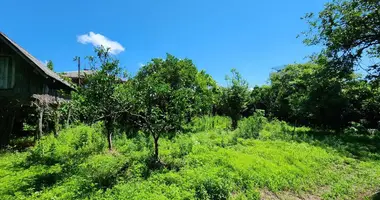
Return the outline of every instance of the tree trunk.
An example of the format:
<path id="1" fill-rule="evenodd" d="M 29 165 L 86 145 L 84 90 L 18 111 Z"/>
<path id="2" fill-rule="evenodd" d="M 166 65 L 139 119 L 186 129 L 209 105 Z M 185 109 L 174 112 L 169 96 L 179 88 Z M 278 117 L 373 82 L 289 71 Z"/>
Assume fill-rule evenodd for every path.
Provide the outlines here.
<path id="1" fill-rule="evenodd" d="M 154 142 L 154 157 L 155 161 L 159 161 L 159 146 L 158 142 L 159 136 L 153 136 Z"/>
<path id="2" fill-rule="evenodd" d="M 238 120 L 236 119 L 232 119 L 232 129 L 235 130 L 237 129 L 238 124 Z"/>
<path id="3" fill-rule="evenodd" d="M 105 123 L 105 125 L 107 136 L 108 147 L 110 151 L 113 149 L 112 142 L 112 137 L 113 127 L 113 123 L 112 119 L 108 118 L 106 118 Z"/>
<path id="4" fill-rule="evenodd" d="M 110 131 L 109 130 L 107 135 L 108 145 L 109 151 L 112 151 L 113 147 L 112 142 L 112 132 Z"/>

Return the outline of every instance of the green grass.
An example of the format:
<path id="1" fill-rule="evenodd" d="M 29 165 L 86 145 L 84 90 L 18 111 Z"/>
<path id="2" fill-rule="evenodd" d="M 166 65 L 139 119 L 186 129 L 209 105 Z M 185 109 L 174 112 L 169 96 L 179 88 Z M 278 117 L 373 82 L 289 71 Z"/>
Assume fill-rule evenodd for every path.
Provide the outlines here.
<path id="1" fill-rule="evenodd" d="M 266 199 L 272 197 L 283 199 L 308 198 L 337 199 L 347 199 L 368 198 L 380 188 L 380 162 L 377 158 L 378 153 L 372 148 L 359 149 L 368 153 L 355 154 L 350 147 L 351 143 L 335 138 L 336 146 L 329 135 L 322 138 L 306 134 L 312 130 L 298 127 L 293 134 L 293 128 L 281 122 L 275 121 L 260 125 L 261 131 L 256 135 L 257 128 L 247 128 L 247 124 L 239 125 L 248 131 L 253 130 L 254 134 L 242 134 L 242 128 L 234 132 L 227 131 L 224 126 L 207 125 L 196 133 L 181 134 L 170 140 L 164 138 L 160 140 L 160 158 L 166 167 L 154 170 L 149 168 L 152 145 L 152 141 L 141 134 L 132 139 L 121 136 L 114 139 L 115 151 L 109 153 L 105 148 L 106 144 L 98 126 L 91 127 L 80 126 L 65 130 L 56 138 L 48 136 L 30 150 L 23 152 L 4 152 L 0 154 L 0 199 L 154 199 Z M 253 120 L 244 120 L 249 124 Z M 246 137 L 251 135 L 255 138 Z"/>

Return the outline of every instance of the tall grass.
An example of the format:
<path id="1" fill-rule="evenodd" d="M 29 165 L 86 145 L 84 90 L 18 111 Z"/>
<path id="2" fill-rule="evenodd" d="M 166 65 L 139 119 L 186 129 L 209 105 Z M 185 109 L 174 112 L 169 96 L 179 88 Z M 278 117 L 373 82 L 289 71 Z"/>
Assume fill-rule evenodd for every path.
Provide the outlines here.
<path id="1" fill-rule="evenodd" d="M 160 158 L 165 165 L 159 169 L 151 169 L 148 164 L 151 155 L 152 141 L 142 133 L 138 133 L 134 138 L 128 138 L 124 135 L 114 136 L 115 151 L 111 152 L 105 150 L 106 143 L 98 125 L 90 127 L 82 125 L 64 130 L 58 137 L 46 136 L 34 147 L 29 151 L 20 153 L 14 152 L 7 152 L 0 154 L 0 199 L 167 199 L 254 199 L 267 198 L 272 194 L 285 199 L 289 196 L 302 198 L 315 197 L 326 199 L 354 199 L 372 194 L 380 184 L 380 162 L 370 156 L 366 161 L 345 153 L 347 149 L 337 149 L 332 145 L 308 134 L 312 129 L 301 127 L 296 129 L 280 121 L 269 121 L 259 116 L 241 121 L 236 131 L 229 131 L 230 120 L 222 117 L 210 118 L 196 118 L 187 129 L 197 131 L 179 134 L 173 138 L 160 140 Z"/>

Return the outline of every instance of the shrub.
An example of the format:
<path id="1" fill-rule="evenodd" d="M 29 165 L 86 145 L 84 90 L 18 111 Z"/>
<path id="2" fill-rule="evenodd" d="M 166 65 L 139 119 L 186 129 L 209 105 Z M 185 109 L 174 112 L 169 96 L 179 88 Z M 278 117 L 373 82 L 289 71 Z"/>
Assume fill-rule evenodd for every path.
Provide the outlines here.
<path id="1" fill-rule="evenodd" d="M 126 168 L 126 158 L 120 155 L 103 154 L 95 155 L 88 158 L 84 163 L 80 165 L 81 174 L 87 178 L 93 183 L 97 186 L 101 188 L 106 188 L 110 187 L 115 184 L 117 176 L 120 173 Z"/>
<path id="2" fill-rule="evenodd" d="M 267 124 L 267 120 L 264 116 L 264 113 L 260 111 L 256 111 L 253 116 L 246 118 L 240 121 L 239 122 L 238 126 L 237 135 L 239 137 L 246 138 L 258 138 L 261 130 L 264 128 L 265 124 Z"/>
<path id="3" fill-rule="evenodd" d="M 259 139 L 266 140 L 282 139 L 283 140 L 290 140 L 292 136 L 293 127 L 289 126 L 286 122 L 275 119 L 276 120 L 269 121 L 271 122 L 265 124 L 262 131 L 260 131 L 260 134 Z"/>
<path id="4" fill-rule="evenodd" d="M 58 137 L 55 137 L 51 135 L 45 137 L 37 143 L 35 147 L 31 150 L 31 154 L 27 160 L 27 164 L 37 163 L 51 165 L 58 163 L 67 164 L 73 164 L 73 162 L 79 161 L 87 157 L 92 154 L 98 153 L 104 150 L 105 145 L 105 141 L 103 136 L 98 128 L 81 125 L 71 128 L 62 131 Z"/>
<path id="5" fill-rule="evenodd" d="M 217 129 L 226 130 L 231 128 L 231 119 L 227 117 L 219 116 L 211 116 L 213 117 L 208 116 L 204 116 L 200 117 L 197 117 L 193 118 L 191 122 L 183 127 L 188 132 L 199 132 Z"/>
<path id="6" fill-rule="evenodd" d="M 227 178 L 227 180 L 223 177 L 209 176 L 199 184 L 196 186 L 195 191 L 195 195 L 197 199 L 207 199 L 224 200 L 229 199 L 230 195 L 231 190 L 232 192 L 232 187 L 228 180 Z"/>
<path id="7" fill-rule="evenodd" d="M 235 194 L 232 198 L 232 199 L 237 200 L 258 200 L 262 199 L 260 197 L 260 192 L 257 190 L 251 189 L 249 190 L 244 191 L 246 192 L 242 192 Z"/>

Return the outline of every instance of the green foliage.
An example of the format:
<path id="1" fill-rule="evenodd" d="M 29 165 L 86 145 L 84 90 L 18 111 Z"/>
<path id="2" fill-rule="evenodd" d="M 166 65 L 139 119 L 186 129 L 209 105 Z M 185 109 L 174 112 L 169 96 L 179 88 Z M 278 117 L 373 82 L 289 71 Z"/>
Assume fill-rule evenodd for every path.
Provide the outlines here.
<path id="1" fill-rule="evenodd" d="M 213 117 L 207 116 L 203 116 L 201 117 L 197 117 L 193 118 L 191 122 L 187 124 L 186 124 L 184 129 L 190 132 L 199 132 L 212 130 L 216 129 L 223 130 L 227 130 L 231 128 L 231 119 L 227 117 L 217 116 L 211 116 Z"/>
<path id="2" fill-rule="evenodd" d="M 119 60 L 118 60 L 109 55 L 109 50 L 103 47 L 95 49 L 97 57 L 88 57 L 90 64 L 95 72 L 93 74 L 86 76 L 86 82 L 84 86 L 79 88 L 78 93 L 72 95 L 73 107 L 77 112 L 82 114 L 82 117 L 88 122 L 104 121 L 105 132 L 107 136 L 108 144 L 110 151 L 112 148 L 112 135 L 116 119 L 120 116 L 121 113 L 126 112 L 126 105 L 122 104 L 127 102 L 121 102 L 120 95 L 116 92 L 120 86 L 121 82 L 122 70 L 119 66 Z M 100 68 L 96 68 L 100 66 Z"/>
<path id="3" fill-rule="evenodd" d="M 229 116 L 232 120 L 232 126 L 231 124 L 232 129 L 236 129 L 238 120 L 240 119 L 244 111 L 246 111 L 249 100 L 249 93 L 248 84 L 242 77 L 236 69 L 231 69 L 232 77 L 226 76 L 226 80 L 228 81 L 228 85 L 226 88 L 222 88 L 222 91 L 219 104 L 220 110 L 219 112 L 223 115 Z"/>
<path id="4" fill-rule="evenodd" d="M 162 134 L 174 134 L 180 130 L 183 123 L 189 120 L 196 115 L 210 113 L 212 102 L 211 90 L 215 83 L 204 71 L 199 72 L 191 60 L 186 59 L 182 60 L 168 54 L 166 59 L 151 59 L 153 61 L 142 67 L 136 76 L 133 80 L 135 104 L 135 111 L 137 118 L 133 121 L 139 125 L 143 132 L 151 135 L 154 140 L 154 158 L 158 161 L 158 141 Z"/>
<path id="5" fill-rule="evenodd" d="M 54 65 L 52 61 L 50 59 L 47 63 L 46 67 L 53 71 L 54 69 Z"/>
<path id="6" fill-rule="evenodd" d="M 275 119 L 275 120 L 270 121 L 270 123 L 266 123 L 261 130 L 259 135 L 259 139 L 264 140 L 283 140 L 288 141 L 292 140 L 295 128 L 288 125 L 286 122 Z M 295 129 L 300 132 L 304 131 L 304 128 L 306 132 L 307 131 L 311 130 L 309 129 L 304 127 L 300 127 Z"/>
<path id="7" fill-rule="evenodd" d="M 260 134 L 260 132 L 264 127 L 267 122 L 267 120 L 264 116 L 264 111 L 262 110 L 257 110 L 252 117 L 245 118 L 240 121 L 239 121 L 237 133 L 237 136 L 247 139 L 250 138 L 258 138 Z"/>
<path id="8" fill-rule="evenodd" d="M 99 187 L 106 188 L 111 187 L 116 181 L 117 176 L 122 170 L 125 166 L 125 159 L 121 156 L 116 156 L 109 154 L 99 154 L 88 157 L 87 161 L 79 166 L 82 174 L 86 175 L 87 179 L 91 180 L 91 182 Z"/>
<path id="9" fill-rule="evenodd" d="M 36 125 L 31 125 L 27 123 L 23 123 L 23 130 L 26 131 L 32 131 L 32 132 L 37 130 L 37 129 Z"/>
<path id="10" fill-rule="evenodd" d="M 227 87 L 221 87 L 204 71 L 199 71 L 190 59 L 177 59 L 169 53 L 165 59 L 153 59 L 139 70 L 135 77 L 128 79 L 123 75 L 118 60 L 109 55 L 109 50 L 102 47 L 96 49 L 96 57 L 88 57 L 94 73 L 86 76 L 86 81 L 71 97 L 72 101 L 63 104 L 54 110 L 46 110 L 46 122 L 52 121 L 49 112 L 54 111 L 54 126 L 57 131 L 64 122 L 67 126 L 60 134 L 46 135 L 31 148 L 23 152 L 16 152 L 16 148 L 10 148 L 13 152 L 0 152 L 0 199 L 266 199 L 274 196 L 280 199 L 296 198 L 351 199 L 360 198 L 376 190 L 380 182 L 380 134 L 378 130 L 380 124 L 379 49 L 379 3 L 375 1 L 353 0 L 335 0 L 326 4 L 324 9 L 315 19 L 311 13 L 306 16 L 311 28 L 304 43 L 311 45 L 323 45 L 324 49 L 308 63 L 288 65 L 270 75 L 270 84 L 250 89 L 248 84 L 235 69 L 231 70 L 232 76 L 227 78 Z M 363 79 L 352 71 L 366 57 L 373 59 L 375 63 L 365 69 L 369 74 L 368 79 Z M 34 131 L 34 127 L 25 123 L 23 128 L 27 131 Z M 30 143 L 30 137 L 24 140 L 14 140 L 13 143 Z M 106 141 L 101 132 L 106 132 L 109 151 L 105 151 Z M 92 124 L 98 121 L 102 122 L 88 127 L 80 123 Z M 345 134 L 333 135 L 331 129 Z M 53 64 L 50 60 L 47 67 L 53 70 Z M 214 116 L 210 115 L 220 114 L 227 117 Z M 77 125 L 68 126 L 70 121 Z"/>
<path id="11" fill-rule="evenodd" d="M 121 134 L 115 138 L 115 152 L 104 151 L 106 142 L 101 133 L 101 124 L 93 127 L 79 126 L 64 130 L 57 138 L 46 136 L 31 151 L 20 153 L 0 153 L 0 199 L 174 199 L 266 199 L 271 194 L 284 199 L 291 197 L 307 198 L 313 196 L 329 199 L 354 199 L 376 188 L 380 183 L 380 170 L 378 160 L 359 160 L 344 153 L 350 150 L 348 143 L 343 143 L 337 138 L 331 138 L 329 141 L 302 135 L 312 131 L 307 128 L 296 128 L 293 137 L 287 132 L 294 129 L 284 122 L 272 121 L 264 124 L 257 140 L 252 138 L 246 139 L 234 136 L 239 130 L 232 132 L 217 129 L 189 134 L 179 134 L 171 139 L 163 137 L 160 145 L 161 157 L 164 167 L 158 170 L 150 170 L 148 166 L 152 141 L 141 133 L 129 139 Z M 263 113 L 257 113 L 256 118 L 263 117 Z M 346 148 L 337 148 L 339 144 Z"/>
<path id="12" fill-rule="evenodd" d="M 358 75 L 352 73 L 348 76 L 344 78 L 338 77 L 330 73 L 326 66 L 312 62 L 310 63 L 289 65 L 282 69 L 271 74 L 269 86 L 256 87 L 252 90 L 251 97 L 250 107 L 257 109 L 264 108 L 268 117 L 281 119 L 291 123 L 297 126 L 302 125 L 318 127 L 324 129 L 332 129 L 339 131 L 346 127 L 352 122 L 366 121 L 365 128 L 377 128 L 377 122 L 379 121 L 378 108 L 374 105 L 379 101 L 377 100 L 378 88 L 373 84 L 361 79 Z"/>
<path id="13" fill-rule="evenodd" d="M 313 13 L 309 13 L 305 17 L 310 27 L 309 31 L 305 32 L 306 38 L 304 41 L 307 45 L 323 45 L 324 47 L 322 54 L 327 56 L 329 61 L 328 65 L 332 68 L 332 72 L 336 72 L 343 74 L 352 71 L 355 66 L 360 65 L 360 60 L 370 57 L 372 61 L 370 65 L 364 69 L 369 72 L 369 78 L 378 79 L 380 73 L 379 62 L 380 55 L 379 30 L 380 26 L 379 7 L 380 5 L 378 1 L 369 0 L 335 0 L 325 4 L 324 9 L 317 15 Z"/>
<path id="14" fill-rule="evenodd" d="M 86 126 L 78 126 L 73 128 L 64 130 L 61 133 L 57 138 L 51 135 L 45 137 L 40 141 L 36 145 L 31 151 L 26 164 L 29 165 L 37 163 L 49 165 L 53 165 L 57 163 L 61 163 L 66 165 L 75 164 L 75 162 L 79 160 L 84 159 L 90 155 L 98 153 L 103 151 L 105 146 L 105 141 L 100 133 L 99 127 L 94 126 L 95 128 L 90 127 Z"/>

